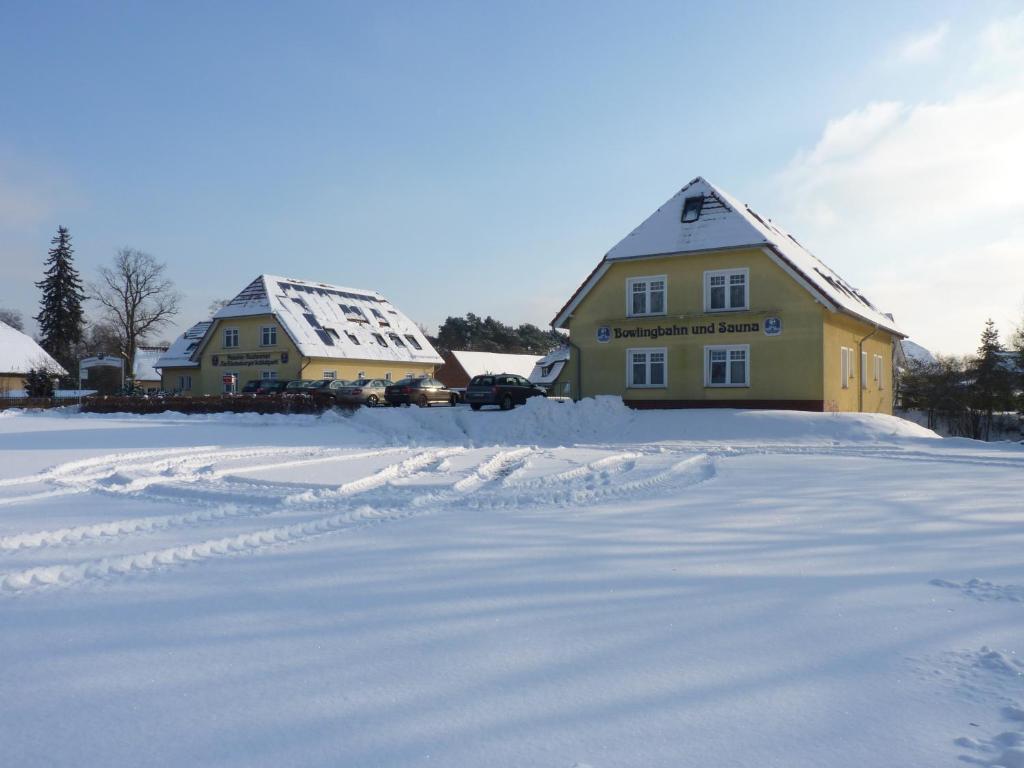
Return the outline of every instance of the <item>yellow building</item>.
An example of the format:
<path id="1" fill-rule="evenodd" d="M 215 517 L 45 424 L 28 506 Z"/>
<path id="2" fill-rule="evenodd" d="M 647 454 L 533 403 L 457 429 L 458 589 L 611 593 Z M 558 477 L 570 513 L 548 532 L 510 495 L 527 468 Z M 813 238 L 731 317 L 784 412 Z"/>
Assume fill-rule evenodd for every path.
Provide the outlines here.
<path id="1" fill-rule="evenodd" d="M 551 323 L 571 332 L 571 352 L 550 392 L 577 398 L 614 393 L 634 407 L 723 407 L 892 412 L 894 345 L 904 336 L 891 319 L 779 227 L 698 176 L 608 252 Z"/>
<path id="2" fill-rule="evenodd" d="M 250 381 L 262 379 L 336 379 L 381 378 L 397 380 L 409 376 L 431 375 L 442 360 L 415 324 L 377 292 L 261 274 L 209 321 L 200 322 L 185 332 L 155 364 L 161 372 L 163 390 L 189 395 L 208 395 L 239 391 Z"/>

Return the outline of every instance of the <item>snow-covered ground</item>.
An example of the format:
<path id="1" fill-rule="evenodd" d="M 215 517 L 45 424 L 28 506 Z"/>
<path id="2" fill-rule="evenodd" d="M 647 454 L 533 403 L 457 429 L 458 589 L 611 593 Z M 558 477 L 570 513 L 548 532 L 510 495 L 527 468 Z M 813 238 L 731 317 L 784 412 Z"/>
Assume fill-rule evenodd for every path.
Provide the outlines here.
<path id="1" fill-rule="evenodd" d="M 352 416 L 112 416 L 0 412 L 0 762 L 6 765 L 426 766 L 783 766 L 787 767 L 1024 765 L 1024 585 L 1024 448 L 941 439 L 911 423 L 878 416 L 752 412 L 631 412 L 612 399 L 571 405 L 536 401 L 509 413 L 440 408 L 362 410 Z"/>

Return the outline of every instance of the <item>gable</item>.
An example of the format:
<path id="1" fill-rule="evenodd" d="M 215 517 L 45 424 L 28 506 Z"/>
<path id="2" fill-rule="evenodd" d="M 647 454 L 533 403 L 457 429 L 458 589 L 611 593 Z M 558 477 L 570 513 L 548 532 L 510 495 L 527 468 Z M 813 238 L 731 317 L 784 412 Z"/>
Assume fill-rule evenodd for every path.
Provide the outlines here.
<path id="1" fill-rule="evenodd" d="M 740 203 L 699 176 L 685 186 L 610 250 L 552 322 L 555 327 L 563 327 L 579 302 L 594 286 L 610 263 L 662 255 L 683 257 L 694 254 L 745 247 L 764 248 L 790 276 L 830 310 L 844 312 L 901 335 L 892 319 L 878 309 L 858 290 L 846 282 L 833 270 L 812 254 L 791 235 L 747 206 Z M 699 215 L 691 221 L 683 221 L 687 200 L 699 201 Z"/>

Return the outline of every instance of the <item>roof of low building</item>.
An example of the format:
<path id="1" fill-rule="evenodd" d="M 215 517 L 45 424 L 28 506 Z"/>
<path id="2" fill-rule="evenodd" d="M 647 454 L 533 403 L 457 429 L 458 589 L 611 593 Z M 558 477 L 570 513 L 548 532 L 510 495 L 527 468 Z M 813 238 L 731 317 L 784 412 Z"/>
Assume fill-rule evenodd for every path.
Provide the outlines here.
<path id="1" fill-rule="evenodd" d="M 168 347 L 157 346 L 137 347 L 133 362 L 132 373 L 133 379 L 137 381 L 154 381 L 160 379 L 160 375 L 155 369 L 158 360 L 168 351 Z"/>
<path id="2" fill-rule="evenodd" d="M 486 374 L 498 374 L 505 373 L 528 377 L 539 359 L 538 355 L 453 350 L 451 353 L 470 377 Z"/>
<path id="3" fill-rule="evenodd" d="M 842 311 L 903 336 L 891 318 L 881 311 L 856 288 L 848 283 L 807 249 L 793 236 L 769 219 L 761 216 L 747 205 L 739 202 L 701 177 L 697 177 L 685 186 L 610 250 L 554 319 L 553 326 L 563 327 L 574 309 L 612 263 L 636 258 L 679 255 L 745 247 L 764 248 L 794 278 L 830 309 Z M 683 211 L 689 199 L 698 206 L 697 218 L 683 222 Z"/>
<path id="4" fill-rule="evenodd" d="M 185 367 L 198 367 L 199 363 L 193 356 L 213 323 L 213 320 L 206 320 L 195 324 L 178 337 L 164 353 L 153 363 L 153 367 L 159 369 Z"/>
<path id="5" fill-rule="evenodd" d="M 417 325 L 378 292 L 264 274 L 258 277 L 214 315 L 214 320 L 227 320 L 238 317 L 273 314 L 304 357 L 333 358 L 441 364 L 442 360 Z"/>
<path id="6" fill-rule="evenodd" d="M 67 371 L 56 362 L 40 345 L 27 335 L 0 321 L 0 373 L 11 374 L 26 374 L 32 369 L 41 367 L 60 375 L 67 375 Z"/>

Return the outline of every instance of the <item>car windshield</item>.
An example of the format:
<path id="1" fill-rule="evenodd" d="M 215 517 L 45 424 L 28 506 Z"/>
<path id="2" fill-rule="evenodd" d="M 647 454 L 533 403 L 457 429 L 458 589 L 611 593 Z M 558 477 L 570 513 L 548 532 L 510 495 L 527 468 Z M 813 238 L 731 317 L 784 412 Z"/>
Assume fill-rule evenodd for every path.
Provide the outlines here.
<path id="1" fill-rule="evenodd" d="M 476 385 L 481 386 L 490 386 L 494 385 L 494 376 L 489 376 L 479 375 L 481 376 L 476 376 L 471 380 L 470 385 L 472 386 Z"/>

